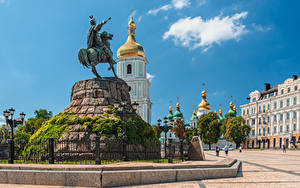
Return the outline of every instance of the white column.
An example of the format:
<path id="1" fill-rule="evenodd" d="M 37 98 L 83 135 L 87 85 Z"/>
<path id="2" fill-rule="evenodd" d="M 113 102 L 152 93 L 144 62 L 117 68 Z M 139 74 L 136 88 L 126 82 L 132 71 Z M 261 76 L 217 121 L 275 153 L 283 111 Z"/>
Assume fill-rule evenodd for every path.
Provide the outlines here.
<path id="1" fill-rule="evenodd" d="M 297 123 L 296 121 L 297 127 L 297 131 L 300 132 L 300 110 L 297 110 Z"/>
<path id="2" fill-rule="evenodd" d="M 271 126 L 270 135 L 273 136 L 274 132 L 274 124 L 273 126 L 274 117 L 273 116 L 275 115 L 271 114 L 270 115 Z"/>
<path id="3" fill-rule="evenodd" d="M 284 111 L 283 116 L 283 133 L 286 133 L 286 114 Z"/>
<path id="4" fill-rule="evenodd" d="M 277 125 L 276 132 L 277 130 L 277 135 L 279 135 L 280 128 L 279 121 L 280 117 L 279 116 L 281 115 L 276 114 L 276 119 Z"/>

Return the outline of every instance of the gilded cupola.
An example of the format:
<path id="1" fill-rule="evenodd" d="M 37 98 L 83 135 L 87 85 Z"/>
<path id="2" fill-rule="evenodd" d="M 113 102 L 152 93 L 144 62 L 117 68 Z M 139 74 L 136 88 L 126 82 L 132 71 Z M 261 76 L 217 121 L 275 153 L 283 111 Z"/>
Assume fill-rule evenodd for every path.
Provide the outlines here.
<path id="1" fill-rule="evenodd" d="M 176 105 L 176 112 L 174 114 L 174 118 L 177 118 L 175 119 L 179 118 L 183 119 L 183 115 L 180 110 L 179 97 L 177 97 L 177 101 L 178 101 Z"/>
<path id="2" fill-rule="evenodd" d="M 200 104 L 198 106 L 198 111 L 210 110 L 210 106 L 206 99 L 206 92 L 204 89 L 202 92 L 202 100 Z"/>
<path id="3" fill-rule="evenodd" d="M 117 54 L 117 58 L 126 57 L 138 56 L 145 57 L 144 50 L 142 46 L 136 42 L 135 35 L 135 29 L 136 29 L 132 14 L 130 20 L 128 24 L 128 37 L 126 42 L 118 49 Z"/>

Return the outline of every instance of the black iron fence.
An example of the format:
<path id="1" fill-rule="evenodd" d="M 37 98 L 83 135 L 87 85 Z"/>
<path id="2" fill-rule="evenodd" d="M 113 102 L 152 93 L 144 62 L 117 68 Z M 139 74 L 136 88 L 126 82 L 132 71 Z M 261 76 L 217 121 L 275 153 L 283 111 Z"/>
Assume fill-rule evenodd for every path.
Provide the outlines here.
<path id="1" fill-rule="evenodd" d="M 102 139 L 101 137 L 97 137 L 93 140 L 78 139 L 74 140 L 61 140 L 55 141 L 51 138 L 45 141 L 38 141 L 29 143 L 16 142 L 11 145 L 7 143 L 0 145 L 0 163 L 48 163 L 52 164 L 57 163 L 100 164 L 109 163 L 117 161 L 138 160 L 146 160 L 161 159 L 161 152 L 160 143 L 154 140 L 151 140 L 143 142 L 139 141 L 123 142 L 122 140 L 114 139 Z M 10 154 L 14 152 L 14 156 Z"/>

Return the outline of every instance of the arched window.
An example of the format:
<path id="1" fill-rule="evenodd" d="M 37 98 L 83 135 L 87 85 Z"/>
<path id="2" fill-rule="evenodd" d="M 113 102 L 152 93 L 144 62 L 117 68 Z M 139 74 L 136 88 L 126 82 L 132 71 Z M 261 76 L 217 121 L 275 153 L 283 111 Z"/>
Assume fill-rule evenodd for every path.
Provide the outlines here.
<path id="1" fill-rule="evenodd" d="M 132 66 L 133 65 L 129 64 L 127 66 L 127 74 L 131 74 L 132 72 Z"/>

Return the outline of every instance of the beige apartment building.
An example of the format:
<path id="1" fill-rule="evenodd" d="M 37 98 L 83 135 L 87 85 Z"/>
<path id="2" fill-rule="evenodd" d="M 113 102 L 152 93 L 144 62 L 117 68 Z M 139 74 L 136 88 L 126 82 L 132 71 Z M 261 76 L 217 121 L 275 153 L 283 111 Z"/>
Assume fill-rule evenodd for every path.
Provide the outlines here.
<path id="1" fill-rule="evenodd" d="M 269 83 L 265 83 L 265 89 L 261 91 L 256 90 L 251 92 L 248 97 L 249 103 L 240 106 L 242 117 L 246 120 L 246 124 L 250 125 L 251 129 L 249 136 L 246 142 L 246 146 L 249 148 L 281 148 L 284 143 L 288 148 L 295 147 L 300 147 L 300 78 L 294 74 L 293 77 L 287 79 L 282 83 L 272 86 Z"/>

